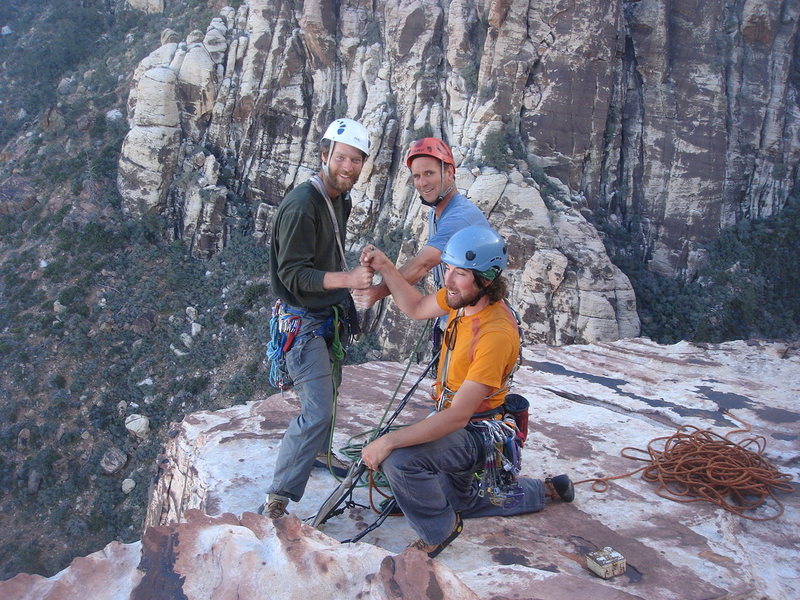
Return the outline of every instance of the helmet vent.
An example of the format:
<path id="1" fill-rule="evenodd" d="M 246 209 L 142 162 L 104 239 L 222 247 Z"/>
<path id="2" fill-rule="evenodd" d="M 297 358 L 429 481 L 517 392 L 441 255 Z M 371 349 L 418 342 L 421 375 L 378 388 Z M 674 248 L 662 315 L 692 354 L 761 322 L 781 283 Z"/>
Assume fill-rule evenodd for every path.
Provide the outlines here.
<path id="1" fill-rule="evenodd" d="M 476 257 L 475 251 L 470 250 L 465 253 L 465 258 L 470 261 L 474 260 Z"/>

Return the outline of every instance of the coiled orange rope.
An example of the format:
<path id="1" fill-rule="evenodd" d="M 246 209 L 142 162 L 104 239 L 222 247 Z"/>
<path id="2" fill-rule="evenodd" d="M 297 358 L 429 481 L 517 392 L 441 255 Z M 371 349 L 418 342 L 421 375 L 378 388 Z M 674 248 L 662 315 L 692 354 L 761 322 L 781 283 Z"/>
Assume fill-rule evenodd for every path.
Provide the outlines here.
<path id="1" fill-rule="evenodd" d="M 729 438 L 734 434 L 751 432 L 751 426 L 727 412 L 725 414 L 745 425 L 745 429 L 731 430 L 724 436 L 692 426 L 681 426 L 674 435 L 655 438 L 648 443 L 647 449 L 628 447 L 622 449 L 621 456 L 635 460 L 650 462 L 643 467 L 622 475 L 581 480 L 575 484 L 592 482 L 592 489 L 597 492 L 607 491 L 611 480 L 623 478 L 641 472 L 644 480 L 658 483 L 657 495 L 678 502 L 710 502 L 744 518 L 756 521 L 776 519 L 784 513 L 783 503 L 774 495 L 778 491 L 788 493 L 795 491 L 791 476 L 780 472 L 763 457 L 767 439 L 759 435 L 745 438 L 736 443 Z M 775 514 L 759 517 L 744 513 L 760 507 L 770 498 L 776 503 Z M 663 449 L 655 448 L 662 441 Z"/>

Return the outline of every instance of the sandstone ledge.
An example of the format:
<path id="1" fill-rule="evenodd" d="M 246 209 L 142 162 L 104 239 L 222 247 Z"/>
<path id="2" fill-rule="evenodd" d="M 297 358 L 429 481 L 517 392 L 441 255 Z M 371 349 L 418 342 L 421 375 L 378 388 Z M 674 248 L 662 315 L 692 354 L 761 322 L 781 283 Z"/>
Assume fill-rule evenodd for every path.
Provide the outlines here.
<path id="1" fill-rule="evenodd" d="M 491 518 L 468 521 L 461 537 L 434 562 L 403 548 L 413 536 L 403 518 L 392 518 L 358 544 L 338 545 L 375 517 L 368 509 L 353 508 L 315 531 L 293 517 L 309 517 L 337 482 L 327 471 L 315 470 L 303 501 L 291 506 L 293 516 L 276 526 L 251 512 L 260 504 L 269 479 L 278 442 L 295 400 L 288 393 L 222 411 L 193 414 L 177 426 L 150 509 L 151 525 L 140 545 L 113 544 L 49 579 L 23 574 L 0 584 L 0 596 L 12 598 L 139 598 L 153 564 L 185 580 L 170 598 L 227 598 L 230 589 L 264 589 L 274 569 L 283 574 L 281 597 L 291 597 L 290 585 L 305 585 L 310 576 L 328 598 L 412 598 L 447 598 L 572 599 L 583 596 L 599 599 L 646 598 L 653 600 L 737 598 L 791 599 L 800 596 L 797 541 L 800 537 L 798 494 L 779 494 L 787 512 L 778 519 L 760 522 L 746 520 L 706 503 L 681 504 L 656 496 L 654 486 L 637 475 L 616 480 L 606 493 L 594 493 L 587 484 L 578 485 L 575 503 L 551 505 L 544 512 L 507 519 Z M 555 348 L 540 346 L 528 348 L 514 388 L 531 400 L 531 438 L 524 452 L 524 473 L 531 476 L 569 472 L 576 480 L 626 473 L 640 465 L 619 455 L 622 446 L 645 447 L 651 439 L 673 433 L 679 425 L 692 425 L 724 434 L 740 425 L 722 413 L 727 409 L 767 439 L 766 457 L 780 470 L 798 480 L 797 450 L 800 427 L 795 400 L 800 389 L 800 355 L 787 343 L 737 342 L 705 347 L 686 343 L 663 347 L 643 338 L 606 344 Z M 339 405 L 335 449 L 376 424 L 404 368 L 397 363 L 373 363 L 347 368 Z M 626 557 L 628 568 L 624 574 L 604 581 L 586 569 L 585 553 L 610 545 Z M 96 592 L 99 577 L 78 579 L 88 559 L 111 580 L 128 582 L 112 595 Z M 423 393 L 419 393 L 402 417 L 412 421 L 428 409 Z M 422 588 L 402 588 L 424 580 L 432 585 Z M 359 490 L 356 500 L 368 505 L 366 491 Z M 69 593 L 64 587 L 70 579 L 75 587 Z M 775 504 L 758 512 L 768 516 Z M 261 556 L 259 569 L 250 563 Z"/>

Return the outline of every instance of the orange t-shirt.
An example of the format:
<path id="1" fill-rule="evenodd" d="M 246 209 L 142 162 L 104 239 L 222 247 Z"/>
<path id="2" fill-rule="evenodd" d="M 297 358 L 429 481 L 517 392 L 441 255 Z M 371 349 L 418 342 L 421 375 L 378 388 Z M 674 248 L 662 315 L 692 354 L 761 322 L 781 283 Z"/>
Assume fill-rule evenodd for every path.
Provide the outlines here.
<path id="1" fill-rule="evenodd" d="M 505 302 L 500 301 L 489 305 L 474 315 L 461 317 L 456 325 L 455 343 L 451 353 L 445 384 L 448 389 L 455 393 L 465 380 L 473 381 L 490 387 L 494 393 L 503 386 L 506 379 L 514 368 L 519 356 L 520 344 L 519 332 L 516 318 Z M 504 402 L 507 390 L 503 391 L 483 401 L 476 413 L 491 410 Z M 449 311 L 448 327 L 458 311 L 448 308 L 446 301 L 446 287 L 437 292 L 436 299 L 440 307 Z M 447 351 L 443 341 L 438 372 L 441 376 Z M 437 397 L 441 392 L 441 382 L 437 379 L 435 390 Z"/>

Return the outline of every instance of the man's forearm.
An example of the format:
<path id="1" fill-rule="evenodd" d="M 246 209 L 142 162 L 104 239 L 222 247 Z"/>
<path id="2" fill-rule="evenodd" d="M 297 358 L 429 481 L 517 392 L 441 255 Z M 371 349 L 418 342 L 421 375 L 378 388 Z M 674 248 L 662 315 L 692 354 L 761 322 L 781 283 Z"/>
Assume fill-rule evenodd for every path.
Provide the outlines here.
<path id="1" fill-rule="evenodd" d="M 455 395 L 449 408 L 433 415 L 405 428 L 401 428 L 388 434 L 393 448 L 405 447 L 439 439 L 461 428 L 465 427 L 486 396 L 491 393 L 492 388 L 486 385 L 467 380 L 462 383 Z"/>
<path id="2" fill-rule="evenodd" d="M 323 279 L 323 288 L 326 290 L 349 287 L 348 282 L 348 272 L 325 272 Z"/>
<path id="3" fill-rule="evenodd" d="M 421 317 L 416 316 L 415 311 L 423 297 L 421 293 L 407 281 L 401 272 L 392 263 L 388 262 L 380 269 L 383 280 L 383 284 L 392 295 L 395 302 L 402 312 L 411 317 L 416 319 Z"/>
<path id="4" fill-rule="evenodd" d="M 413 259 L 398 269 L 400 273 L 409 284 L 414 285 L 422 279 L 428 271 L 423 264 L 415 264 Z M 383 282 L 373 285 L 373 293 L 375 297 L 375 302 L 390 295 L 389 287 Z"/>
<path id="5" fill-rule="evenodd" d="M 372 277 L 373 271 L 370 267 L 358 266 L 352 270 L 344 272 L 325 272 L 323 279 L 323 289 L 327 290 L 343 288 L 356 289 L 364 289 L 372 285 Z"/>

